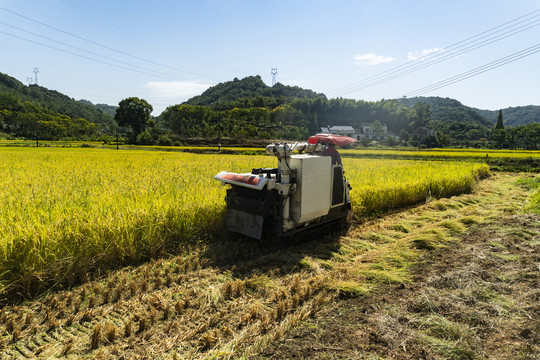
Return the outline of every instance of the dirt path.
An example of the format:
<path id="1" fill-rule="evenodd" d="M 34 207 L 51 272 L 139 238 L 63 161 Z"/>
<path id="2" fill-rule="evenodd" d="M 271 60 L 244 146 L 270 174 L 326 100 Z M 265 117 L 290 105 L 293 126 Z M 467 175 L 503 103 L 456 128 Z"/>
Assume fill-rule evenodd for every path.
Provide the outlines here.
<path id="1" fill-rule="evenodd" d="M 0 359 L 60 358 L 135 359 L 247 358 L 394 359 L 538 359 L 540 352 L 540 226 L 538 217 L 522 214 L 527 192 L 515 185 L 516 176 L 498 175 L 481 183 L 475 193 L 430 202 L 350 229 L 347 234 L 271 248 L 250 242 L 229 241 L 186 250 L 186 254 L 115 272 L 70 290 L 49 294 L 37 300 L 3 308 L 0 317 Z"/>
<path id="2" fill-rule="evenodd" d="M 414 268 L 412 282 L 384 285 L 368 296 L 340 301 L 325 309 L 324 314 L 296 329 L 272 348 L 265 351 L 262 358 L 281 359 L 286 358 L 319 359 L 540 359 L 540 217 L 523 214 L 517 205 L 523 202 L 521 191 L 512 187 L 510 182 L 503 185 L 504 176 L 490 182 L 497 182 L 491 191 L 494 196 L 481 205 L 487 217 L 486 222 L 475 226 L 443 247 L 429 251 Z"/>

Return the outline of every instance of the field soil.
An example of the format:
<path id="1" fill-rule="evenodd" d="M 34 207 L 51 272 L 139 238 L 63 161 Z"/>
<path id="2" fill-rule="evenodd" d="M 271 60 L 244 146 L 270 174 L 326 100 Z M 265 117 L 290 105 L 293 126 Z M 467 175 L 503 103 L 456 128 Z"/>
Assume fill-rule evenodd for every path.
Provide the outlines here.
<path id="1" fill-rule="evenodd" d="M 310 238 L 290 244 L 255 244 L 247 240 L 227 239 L 221 243 L 200 245 L 187 249 L 181 255 L 105 274 L 74 288 L 47 294 L 38 299 L 4 307 L 0 316 L 0 359 L 56 358 L 139 359 L 197 359 L 201 358 L 302 359 L 540 359 L 540 217 L 522 212 L 529 193 L 516 183 L 517 178 L 530 175 L 497 174 L 481 182 L 473 193 L 446 199 L 426 199 L 426 203 L 372 220 L 357 223 L 341 234 L 310 234 Z"/>
<path id="2" fill-rule="evenodd" d="M 517 192 L 501 194 L 511 204 L 497 203 L 490 211 L 500 214 L 472 228 L 443 247 L 429 251 L 413 266 L 411 282 L 381 285 L 369 295 L 333 302 L 316 319 L 296 328 L 257 358 L 280 359 L 288 358 L 309 359 L 540 359 L 540 219 L 538 215 L 525 214 L 514 208 L 524 200 Z"/>

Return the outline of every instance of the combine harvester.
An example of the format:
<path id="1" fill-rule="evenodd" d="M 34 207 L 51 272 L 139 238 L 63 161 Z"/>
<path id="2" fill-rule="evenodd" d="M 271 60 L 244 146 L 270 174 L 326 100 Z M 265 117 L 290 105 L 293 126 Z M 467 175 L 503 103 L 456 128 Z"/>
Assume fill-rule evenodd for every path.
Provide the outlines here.
<path id="1" fill-rule="evenodd" d="M 349 192 L 351 188 L 344 175 L 342 164 L 332 164 L 331 156 L 323 156 L 323 152 L 331 143 L 338 146 L 344 146 L 357 140 L 349 137 L 327 134 L 319 134 L 309 138 L 308 143 L 286 144 L 288 143 L 271 144 L 266 147 L 266 153 L 277 156 L 278 162 L 277 168 L 256 168 L 250 173 L 239 174 L 223 171 L 214 177 L 224 185 L 229 184 L 226 197 L 227 206 L 226 225 L 228 230 L 256 239 L 285 237 L 301 231 L 336 222 L 350 221 L 352 210 Z M 297 154 L 291 155 L 294 150 Z"/>

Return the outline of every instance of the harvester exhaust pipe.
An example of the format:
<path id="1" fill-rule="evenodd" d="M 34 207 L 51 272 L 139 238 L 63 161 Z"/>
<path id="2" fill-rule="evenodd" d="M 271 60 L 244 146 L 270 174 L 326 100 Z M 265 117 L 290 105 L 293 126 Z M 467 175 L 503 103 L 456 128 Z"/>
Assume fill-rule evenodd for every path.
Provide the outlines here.
<path id="1" fill-rule="evenodd" d="M 290 198 L 291 197 L 287 196 L 284 201 L 283 206 L 283 216 L 284 224 L 288 222 L 290 219 Z M 281 184 L 290 186 L 291 182 L 290 183 L 291 175 L 291 170 L 282 170 L 281 173 Z"/>

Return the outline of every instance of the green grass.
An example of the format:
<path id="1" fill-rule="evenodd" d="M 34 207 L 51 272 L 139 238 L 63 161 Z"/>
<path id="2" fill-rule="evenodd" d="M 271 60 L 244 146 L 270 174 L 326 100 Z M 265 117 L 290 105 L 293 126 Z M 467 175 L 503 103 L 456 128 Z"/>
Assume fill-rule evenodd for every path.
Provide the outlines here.
<path id="1" fill-rule="evenodd" d="M 540 176 L 529 177 L 524 177 L 518 180 L 518 184 L 532 192 L 532 193 L 525 207 L 526 211 L 540 215 Z"/>
<path id="2" fill-rule="evenodd" d="M 407 158 L 416 159 L 420 158 L 429 159 L 454 159 L 486 161 L 486 155 L 488 156 L 488 160 L 509 158 L 518 159 L 525 159 L 529 158 L 536 159 L 540 159 L 540 150 L 505 150 L 483 149 L 451 149 L 447 148 L 441 149 L 376 149 L 369 148 L 367 149 L 355 149 L 341 150 L 341 154 L 346 156 L 363 157 L 398 158 Z"/>

